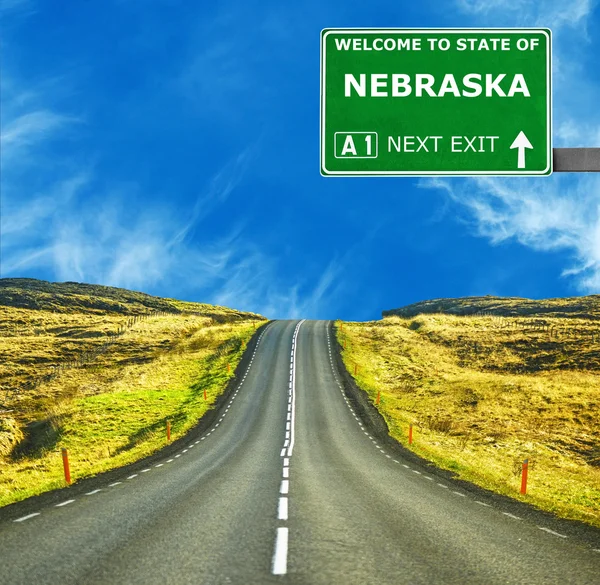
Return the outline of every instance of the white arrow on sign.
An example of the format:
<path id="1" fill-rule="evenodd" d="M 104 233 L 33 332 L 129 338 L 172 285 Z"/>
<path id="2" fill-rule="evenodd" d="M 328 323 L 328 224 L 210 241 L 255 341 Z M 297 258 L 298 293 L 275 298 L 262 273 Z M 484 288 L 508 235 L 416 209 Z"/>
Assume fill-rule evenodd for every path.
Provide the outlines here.
<path id="1" fill-rule="evenodd" d="M 520 169 L 525 168 L 525 148 L 533 149 L 533 147 L 523 131 L 521 131 L 513 142 L 509 149 L 518 148 L 518 168 Z"/>

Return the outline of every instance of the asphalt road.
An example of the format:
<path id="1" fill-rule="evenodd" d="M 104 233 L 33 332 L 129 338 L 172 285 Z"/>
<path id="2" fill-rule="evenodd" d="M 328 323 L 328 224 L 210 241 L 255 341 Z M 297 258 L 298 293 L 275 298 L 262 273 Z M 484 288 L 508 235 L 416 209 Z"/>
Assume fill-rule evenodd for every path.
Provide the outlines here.
<path id="1" fill-rule="evenodd" d="M 213 427 L 183 445 L 180 450 L 131 473 L 75 495 L 60 491 L 60 502 L 40 499 L 40 507 L 18 518 L 0 519 L 0 584 L 244 584 L 288 583 L 301 584 L 534 584 L 591 584 L 600 582 L 600 551 L 534 520 L 506 512 L 411 461 L 405 460 L 378 441 L 355 413 L 342 390 L 331 354 L 327 322 L 280 321 L 267 326 L 248 368 L 240 374 L 240 384 L 222 408 Z"/>

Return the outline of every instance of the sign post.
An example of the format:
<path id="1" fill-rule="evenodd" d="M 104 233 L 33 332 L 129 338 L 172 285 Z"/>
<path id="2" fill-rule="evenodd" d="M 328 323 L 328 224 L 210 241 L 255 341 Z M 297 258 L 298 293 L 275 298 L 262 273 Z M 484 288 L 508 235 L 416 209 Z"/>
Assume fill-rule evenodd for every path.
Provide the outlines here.
<path id="1" fill-rule="evenodd" d="M 448 176 L 503 175 L 539 176 L 552 174 L 551 32 L 547 28 L 524 29 L 326 29 L 321 32 L 321 173 L 326 176 L 349 176 L 444 175 Z"/>

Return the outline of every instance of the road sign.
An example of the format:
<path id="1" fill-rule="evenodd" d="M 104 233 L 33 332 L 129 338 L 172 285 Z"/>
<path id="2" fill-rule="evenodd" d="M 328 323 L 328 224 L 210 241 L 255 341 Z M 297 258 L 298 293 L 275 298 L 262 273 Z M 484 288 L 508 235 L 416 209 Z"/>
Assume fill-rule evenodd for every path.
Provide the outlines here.
<path id="1" fill-rule="evenodd" d="M 551 32 L 548 28 L 524 29 L 326 29 L 321 32 L 321 174 L 326 175 L 354 176 L 359 175 L 548 175 L 552 173 Z"/>

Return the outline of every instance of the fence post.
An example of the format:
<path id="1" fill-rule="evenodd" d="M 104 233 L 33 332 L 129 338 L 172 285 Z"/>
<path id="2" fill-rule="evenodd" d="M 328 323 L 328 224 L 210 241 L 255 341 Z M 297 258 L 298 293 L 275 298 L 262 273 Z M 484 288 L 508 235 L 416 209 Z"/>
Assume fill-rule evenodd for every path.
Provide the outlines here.
<path id="1" fill-rule="evenodd" d="M 526 494 L 527 490 L 528 468 L 528 459 L 525 459 L 522 465 L 522 471 L 521 484 L 520 493 L 524 495 Z"/>
<path id="2" fill-rule="evenodd" d="M 66 483 L 69 485 L 71 484 L 71 480 L 70 469 L 68 458 L 68 452 L 66 448 L 61 448 L 62 457 L 64 473 Z"/>

